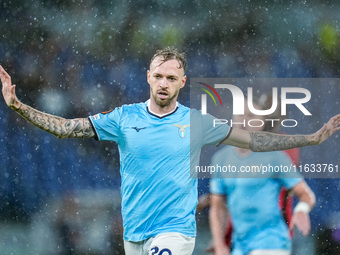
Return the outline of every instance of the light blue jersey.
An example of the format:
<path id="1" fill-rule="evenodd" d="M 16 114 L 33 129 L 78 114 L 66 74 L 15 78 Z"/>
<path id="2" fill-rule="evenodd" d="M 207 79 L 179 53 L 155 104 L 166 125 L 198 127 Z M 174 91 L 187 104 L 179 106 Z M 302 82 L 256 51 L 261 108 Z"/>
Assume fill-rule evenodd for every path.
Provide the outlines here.
<path id="1" fill-rule="evenodd" d="M 124 231 L 124 239 L 128 241 L 140 241 L 161 233 L 172 232 L 178 232 L 191 237 L 196 236 L 195 211 L 197 203 L 197 179 L 190 178 L 190 163 L 198 164 L 201 147 L 206 144 L 217 143 L 227 136 L 230 128 L 226 125 L 221 125 L 217 128 L 213 128 L 212 123 L 213 118 L 209 115 L 202 116 L 199 111 L 190 109 L 180 104 L 176 110 L 170 114 L 162 117 L 155 116 L 147 109 L 147 103 L 142 103 L 122 106 L 108 113 L 94 115 L 90 117 L 98 139 L 116 142 L 119 146 L 120 160 L 122 207 L 122 212 Z M 197 136 L 197 139 L 190 139 L 190 136 Z M 194 124 L 195 128 L 191 126 L 191 120 Z M 190 140 L 195 141 L 190 144 Z M 195 119 L 194 123 L 191 118 Z"/>
<path id="2" fill-rule="evenodd" d="M 211 194 L 226 195 L 227 199 L 227 204 L 231 217 L 233 225 L 233 232 L 232 236 L 233 246 L 233 254 L 246 254 L 252 250 L 263 249 L 278 249 L 291 250 L 291 242 L 287 225 L 283 219 L 281 210 L 278 204 L 278 199 L 281 187 L 292 188 L 302 180 L 297 173 L 295 178 L 286 178 L 287 174 L 280 172 L 266 174 L 266 178 L 252 178 L 249 172 L 249 178 L 230 178 L 212 179 L 210 185 Z M 290 166 L 292 162 L 285 152 L 280 151 L 251 153 L 243 157 L 236 152 L 236 147 L 227 146 L 216 152 L 212 159 L 212 164 L 227 165 L 235 166 L 239 169 L 244 166 L 254 166 L 267 165 L 278 166 L 283 165 Z M 293 177 L 290 173 L 289 177 Z"/>

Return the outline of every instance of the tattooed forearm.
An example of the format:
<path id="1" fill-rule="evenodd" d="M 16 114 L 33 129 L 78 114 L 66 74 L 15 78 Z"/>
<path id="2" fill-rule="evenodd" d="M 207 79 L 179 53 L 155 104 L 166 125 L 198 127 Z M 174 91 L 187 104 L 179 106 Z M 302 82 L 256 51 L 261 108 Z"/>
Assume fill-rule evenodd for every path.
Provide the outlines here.
<path id="1" fill-rule="evenodd" d="M 84 118 L 72 119 L 66 119 L 56 116 L 44 113 L 30 107 L 26 105 L 22 105 L 17 111 L 19 114 L 31 123 L 39 128 L 52 134 L 60 138 L 89 138 L 94 137 L 94 132 L 92 127 L 88 119 Z"/>
<path id="2" fill-rule="evenodd" d="M 310 145 L 310 143 L 305 135 L 283 135 L 264 132 L 250 132 L 251 141 L 250 142 L 250 149 L 253 151 L 263 152 L 264 151 L 270 151 L 285 150 Z"/>

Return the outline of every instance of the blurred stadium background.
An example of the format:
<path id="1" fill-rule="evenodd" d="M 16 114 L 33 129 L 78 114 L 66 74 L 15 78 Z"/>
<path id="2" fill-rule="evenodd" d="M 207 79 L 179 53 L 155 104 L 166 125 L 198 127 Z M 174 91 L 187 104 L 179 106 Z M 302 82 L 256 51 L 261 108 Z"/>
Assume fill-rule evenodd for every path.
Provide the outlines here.
<path id="1" fill-rule="evenodd" d="M 171 44 L 188 53 L 188 77 L 336 78 L 340 75 L 339 34 L 340 4 L 335 1 L 247 1 L 243 0 L 219 1 L 168 0 L 158 1 L 106 1 L 90 0 L 74 1 L 2 0 L 0 4 L 0 64 L 8 71 L 17 87 L 18 97 L 24 102 L 46 112 L 63 116 L 67 118 L 83 117 L 113 108 L 122 104 L 144 101 L 150 96 L 146 76 L 149 60 L 155 50 Z M 31 126 L 0 102 L 0 158 L 0 254 L 123 254 L 121 243 L 121 224 L 119 202 L 119 161 L 117 148 L 114 144 L 89 140 L 60 140 Z M 313 223 L 312 235 L 302 241 L 298 234 L 294 254 L 340 254 L 340 179 L 307 179 L 317 197 L 317 204 L 311 215 Z M 333 142 L 325 144 L 319 151 L 302 149 L 302 160 L 330 158 L 339 159 L 339 137 L 335 136 Z M 339 112 L 339 95 L 325 90 L 324 95 L 329 101 L 322 101 L 317 117 L 322 124 L 333 114 Z M 207 223 L 207 212 L 203 211 L 198 217 L 198 239 L 195 254 L 203 254 L 210 238 Z M 199 194 L 208 193 L 207 180 L 200 180 Z M 180 98 L 180 102 L 189 105 L 189 98 L 185 91 Z M 304 123 L 302 133 L 312 132 L 308 123 Z"/>

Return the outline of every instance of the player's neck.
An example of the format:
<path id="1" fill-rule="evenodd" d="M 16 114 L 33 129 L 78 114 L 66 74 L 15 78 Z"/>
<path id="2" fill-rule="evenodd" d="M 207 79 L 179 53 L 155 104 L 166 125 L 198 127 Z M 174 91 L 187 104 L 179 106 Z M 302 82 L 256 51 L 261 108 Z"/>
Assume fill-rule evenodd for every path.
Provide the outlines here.
<path id="1" fill-rule="evenodd" d="M 173 101 L 170 105 L 166 106 L 163 107 L 158 105 L 150 99 L 147 106 L 148 106 L 149 111 L 153 114 L 161 117 L 162 116 L 170 114 L 175 111 L 178 106 L 178 102 L 177 101 Z"/>

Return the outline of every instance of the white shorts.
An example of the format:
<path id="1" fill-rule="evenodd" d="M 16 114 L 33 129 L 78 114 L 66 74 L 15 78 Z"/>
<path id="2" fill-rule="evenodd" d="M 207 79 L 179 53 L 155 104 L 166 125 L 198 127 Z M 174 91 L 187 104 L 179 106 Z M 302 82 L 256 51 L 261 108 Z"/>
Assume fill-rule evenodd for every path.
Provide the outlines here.
<path id="1" fill-rule="evenodd" d="M 254 250 L 247 254 L 250 255 L 290 255 L 290 251 L 286 250 Z"/>
<path id="2" fill-rule="evenodd" d="M 182 234 L 178 233 L 164 233 L 158 235 L 139 242 L 124 241 L 124 247 L 126 255 L 191 255 L 194 249 L 195 243 L 195 237 L 188 237 Z"/>

